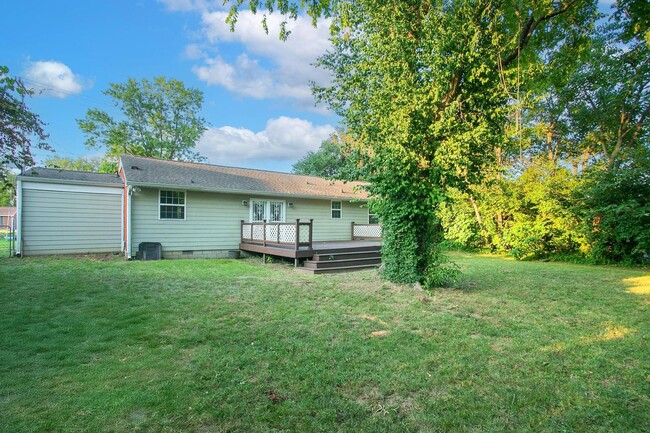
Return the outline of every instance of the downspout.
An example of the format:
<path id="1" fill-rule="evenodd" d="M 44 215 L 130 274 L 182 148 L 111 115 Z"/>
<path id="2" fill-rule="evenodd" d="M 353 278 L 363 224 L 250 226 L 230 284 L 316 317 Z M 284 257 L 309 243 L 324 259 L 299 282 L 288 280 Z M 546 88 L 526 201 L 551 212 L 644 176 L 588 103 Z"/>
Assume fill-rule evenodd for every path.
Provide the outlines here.
<path id="1" fill-rule="evenodd" d="M 131 205 L 132 199 L 131 201 L 133 191 L 133 187 L 129 185 L 127 188 L 127 247 L 127 259 L 131 260 L 132 256 L 132 245 L 131 238 L 132 240 L 131 211 Z"/>
<path id="2" fill-rule="evenodd" d="M 124 186 L 121 190 L 121 195 L 120 202 L 121 200 L 120 220 L 121 224 L 120 229 L 120 237 L 121 235 L 120 244 L 120 252 L 125 255 L 125 217 L 124 219 L 125 211 L 125 190 Z"/>
<path id="3" fill-rule="evenodd" d="M 14 223 L 16 227 L 14 244 L 15 252 L 16 256 L 22 256 L 22 181 L 18 178 L 16 189 L 16 203 L 17 211 Z"/>

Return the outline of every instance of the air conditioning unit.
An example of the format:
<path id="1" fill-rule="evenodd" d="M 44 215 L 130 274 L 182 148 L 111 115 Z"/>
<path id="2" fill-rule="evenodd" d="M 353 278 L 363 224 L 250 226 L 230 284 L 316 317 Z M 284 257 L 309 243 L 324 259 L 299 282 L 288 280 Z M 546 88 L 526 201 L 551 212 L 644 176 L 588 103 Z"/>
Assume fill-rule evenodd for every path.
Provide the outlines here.
<path id="1" fill-rule="evenodd" d="M 160 260 L 162 257 L 162 247 L 161 243 L 157 242 L 140 242 L 136 257 L 137 260 Z"/>

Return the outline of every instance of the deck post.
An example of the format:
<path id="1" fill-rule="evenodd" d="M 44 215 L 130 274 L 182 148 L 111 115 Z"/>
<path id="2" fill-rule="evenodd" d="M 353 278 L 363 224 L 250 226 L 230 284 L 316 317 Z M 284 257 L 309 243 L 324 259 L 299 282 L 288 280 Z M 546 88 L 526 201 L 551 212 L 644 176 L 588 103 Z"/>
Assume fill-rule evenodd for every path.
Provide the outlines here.
<path id="1" fill-rule="evenodd" d="M 354 237 L 354 229 L 355 223 L 353 220 L 351 223 L 351 240 L 355 240 Z"/>
<path id="2" fill-rule="evenodd" d="M 280 227 L 281 227 L 280 223 L 276 223 L 276 240 L 279 245 L 280 242 Z"/>
<path id="3" fill-rule="evenodd" d="M 309 228 L 309 247 L 310 251 L 312 249 L 313 239 L 313 219 L 310 219 Z"/>
<path id="4" fill-rule="evenodd" d="M 263 246 L 266 246 L 266 222 L 265 218 L 262 222 L 263 230 Z"/>
<path id="5" fill-rule="evenodd" d="M 296 219 L 295 228 L 295 250 L 297 251 L 299 250 L 300 238 L 300 219 Z"/>
<path id="6" fill-rule="evenodd" d="M 244 224 L 244 220 L 241 220 L 240 227 L 240 243 L 242 243 L 244 242 L 243 229 Z"/>
<path id="7" fill-rule="evenodd" d="M 295 257 L 297 258 L 294 258 L 294 267 L 297 267 L 295 268 L 299 267 L 299 258 Z"/>

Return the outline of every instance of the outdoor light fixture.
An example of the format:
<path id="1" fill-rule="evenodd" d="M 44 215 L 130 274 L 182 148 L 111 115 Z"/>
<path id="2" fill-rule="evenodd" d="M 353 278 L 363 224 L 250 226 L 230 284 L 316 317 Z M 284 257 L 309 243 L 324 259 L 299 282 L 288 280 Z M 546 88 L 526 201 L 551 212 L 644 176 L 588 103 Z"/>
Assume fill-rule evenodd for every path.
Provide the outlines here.
<path id="1" fill-rule="evenodd" d="M 246 207 L 248 206 L 248 201 L 246 200 L 242 200 L 242 205 Z"/>
<path id="2" fill-rule="evenodd" d="M 289 201 L 288 205 L 291 209 L 292 208 L 294 207 L 294 203 L 290 202 Z"/>

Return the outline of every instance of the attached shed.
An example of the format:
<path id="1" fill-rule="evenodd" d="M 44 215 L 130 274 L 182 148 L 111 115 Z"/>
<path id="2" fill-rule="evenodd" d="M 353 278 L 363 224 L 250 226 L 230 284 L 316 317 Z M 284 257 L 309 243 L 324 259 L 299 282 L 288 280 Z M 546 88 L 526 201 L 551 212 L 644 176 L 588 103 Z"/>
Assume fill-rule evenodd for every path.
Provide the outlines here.
<path id="1" fill-rule="evenodd" d="M 123 183 L 118 175 L 80 172 L 42 168 L 35 168 L 18 177 L 18 213 L 17 252 L 24 255 L 70 254 L 75 253 L 102 253 L 121 252 L 123 243 L 122 224 Z"/>

